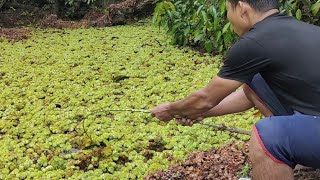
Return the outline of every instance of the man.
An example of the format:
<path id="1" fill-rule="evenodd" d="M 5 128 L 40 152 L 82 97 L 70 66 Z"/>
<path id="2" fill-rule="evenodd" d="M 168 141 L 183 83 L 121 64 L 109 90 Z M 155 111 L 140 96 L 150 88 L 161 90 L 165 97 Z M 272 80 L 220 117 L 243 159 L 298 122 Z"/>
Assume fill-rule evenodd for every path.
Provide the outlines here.
<path id="1" fill-rule="evenodd" d="M 298 164 L 316 168 L 320 168 L 320 75 L 319 71 L 320 65 L 320 28 L 303 22 L 298 21 L 293 18 L 279 14 L 277 0 L 227 0 L 228 18 L 236 32 L 240 37 L 230 50 L 218 75 L 204 88 L 195 92 L 184 99 L 176 102 L 162 104 L 152 109 L 152 115 L 163 121 L 168 121 L 176 117 L 196 120 L 212 116 L 216 116 L 244 111 L 255 106 L 267 117 L 254 124 L 250 142 L 250 151 L 249 155 L 253 166 L 253 176 L 254 180 L 272 179 L 277 180 L 293 180 L 293 168 Z"/>

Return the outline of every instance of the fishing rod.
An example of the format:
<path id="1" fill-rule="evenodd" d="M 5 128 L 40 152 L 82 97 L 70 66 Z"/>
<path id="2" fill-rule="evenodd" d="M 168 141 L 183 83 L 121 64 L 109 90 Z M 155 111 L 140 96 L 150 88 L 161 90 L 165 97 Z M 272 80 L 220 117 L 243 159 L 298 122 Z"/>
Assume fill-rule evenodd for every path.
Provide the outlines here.
<path id="1" fill-rule="evenodd" d="M 202 122 L 199 122 L 199 124 L 209 127 L 212 127 L 218 130 L 219 131 L 229 131 L 229 132 L 241 134 L 248 135 L 250 136 L 251 134 L 251 132 L 239 129 L 232 127 L 228 127 L 224 124 L 217 124 L 219 125 L 214 124 L 210 124 Z M 151 113 L 151 111 L 150 110 L 140 109 L 105 109 L 99 112 L 123 112 L 140 113 Z M 87 133 L 84 127 L 84 120 L 83 122 L 83 126 L 84 130 L 87 135 L 91 140 L 91 138 Z M 95 113 L 93 113 L 92 113 L 88 115 L 91 115 Z M 96 113 L 98 112 L 94 112 Z"/>

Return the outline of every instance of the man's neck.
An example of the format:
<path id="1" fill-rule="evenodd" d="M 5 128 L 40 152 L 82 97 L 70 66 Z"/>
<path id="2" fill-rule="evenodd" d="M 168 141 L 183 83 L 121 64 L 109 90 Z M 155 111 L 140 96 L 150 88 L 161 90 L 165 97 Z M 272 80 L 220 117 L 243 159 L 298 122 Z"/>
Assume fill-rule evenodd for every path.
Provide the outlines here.
<path id="1" fill-rule="evenodd" d="M 253 26 L 257 23 L 268 17 L 273 14 L 277 13 L 280 11 L 277 9 L 272 9 L 268 11 L 263 13 L 256 13 L 250 18 L 252 19 L 251 22 L 252 26 Z"/>

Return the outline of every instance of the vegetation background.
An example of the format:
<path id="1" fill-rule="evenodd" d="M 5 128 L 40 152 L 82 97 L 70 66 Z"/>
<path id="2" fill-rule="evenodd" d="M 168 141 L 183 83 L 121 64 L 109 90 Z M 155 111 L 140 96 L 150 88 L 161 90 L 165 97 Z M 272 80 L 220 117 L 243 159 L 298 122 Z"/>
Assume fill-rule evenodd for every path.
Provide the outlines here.
<path id="1" fill-rule="evenodd" d="M 189 127 L 178 125 L 173 121 L 166 124 L 151 118 L 149 114 L 125 112 L 110 112 L 110 109 L 149 109 L 162 102 L 177 100 L 202 87 L 218 72 L 221 60 L 224 55 L 237 38 L 226 18 L 225 0 L 73 0 L 0 0 L 0 80 L 0 179 L 142 179 L 181 178 L 190 175 L 204 176 L 208 173 L 220 179 L 234 179 L 250 175 L 250 168 L 246 154 L 247 149 L 235 144 L 216 150 L 192 154 L 186 162 L 182 163 L 191 152 L 215 149 L 234 141 L 247 141 L 249 136 L 224 131 L 223 128 L 234 127 L 249 131 L 254 123 L 262 116 L 254 110 L 233 115 L 206 119 L 205 123 L 216 125 L 220 128 L 199 124 Z M 280 0 L 281 12 L 316 25 L 320 25 L 319 15 L 320 1 L 302 0 Z M 182 165 L 147 177 L 147 175 L 162 169 L 167 169 L 170 164 Z M 200 161 L 205 166 L 197 166 Z M 315 176 L 319 177 L 319 171 Z"/>

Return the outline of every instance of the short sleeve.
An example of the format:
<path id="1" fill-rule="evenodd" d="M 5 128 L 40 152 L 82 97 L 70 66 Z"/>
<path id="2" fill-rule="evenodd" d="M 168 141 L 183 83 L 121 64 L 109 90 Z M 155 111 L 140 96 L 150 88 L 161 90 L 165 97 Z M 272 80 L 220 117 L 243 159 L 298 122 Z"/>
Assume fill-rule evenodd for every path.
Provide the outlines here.
<path id="1" fill-rule="evenodd" d="M 265 70 L 271 63 L 271 59 L 266 56 L 262 46 L 252 39 L 243 37 L 238 40 L 232 47 L 228 53 L 218 74 L 218 76 L 222 78 L 236 80 L 245 83 L 250 83 L 254 75 L 260 72 Z"/>

